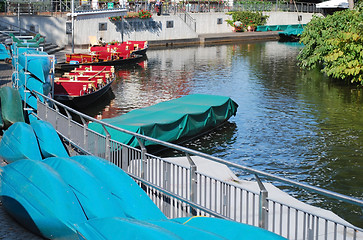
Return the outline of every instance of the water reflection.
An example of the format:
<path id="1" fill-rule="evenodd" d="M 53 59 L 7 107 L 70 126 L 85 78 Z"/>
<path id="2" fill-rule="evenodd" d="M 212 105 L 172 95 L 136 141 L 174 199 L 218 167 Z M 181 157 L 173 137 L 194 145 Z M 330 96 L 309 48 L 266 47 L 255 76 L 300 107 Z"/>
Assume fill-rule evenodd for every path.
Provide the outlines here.
<path id="1" fill-rule="evenodd" d="M 117 72 L 119 77 L 112 87 L 115 97 L 102 113 L 104 118 L 116 116 L 137 108 L 149 106 L 159 102 L 194 93 L 225 95 L 230 97 L 239 104 L 237 115 L 229 120 L 230 124 L 219 130 L 189 143 L 187 146 L 238 163 L 304 182 L 363 199 L 363 177 L 362 172 L 363 144 L 363 118 L 361 89 L 331 82 L 318 72 L 303 72 L 297 66 L 296 57 L 300 49 L 298 44 L 291 45 L 275 42 L 265 42 L 264 43 L 221 45 L 213 46 L 155 50 L 149 50 L 147 62 L 142 66 Z M 358 219 L 349 214 L 360 210 L 342 208 L 343 216 L 357 225 L 362 224 L 362 216 Z M 335 203 L 323 201 L 312 196 L 310 201 L 333 207 Z M 301 192 L 297 191 L 293 194 L 300 196 Z"/>

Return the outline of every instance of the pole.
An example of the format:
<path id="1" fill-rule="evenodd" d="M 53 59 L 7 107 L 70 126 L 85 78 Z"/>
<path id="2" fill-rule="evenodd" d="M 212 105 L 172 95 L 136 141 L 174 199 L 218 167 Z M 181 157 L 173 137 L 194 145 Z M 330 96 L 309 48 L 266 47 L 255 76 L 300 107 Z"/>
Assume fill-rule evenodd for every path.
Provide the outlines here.
<path id="1" fill-rule="evenodd" d="M 72 45 L 72 53 L 74 53 L 74 0 L 72 0 L 71 3 L 71 29 Z"/>
<path id="2" fill-rule="evenodd" d="M 20 5 L 19 2 L 17 7 L 18 7 L 17 11 L 18 9 L 17 14 L 17 19 L 18 23 L 19 33 L 21 36 L 21 31 L 20 27 L 21 29 L 20 18 Z"/>
<path id="3" fill-rule="evenodd" d="M 124 20 L 122 15 L 121 22 L 121 38 L 123 44 L 124 41 Z"/>

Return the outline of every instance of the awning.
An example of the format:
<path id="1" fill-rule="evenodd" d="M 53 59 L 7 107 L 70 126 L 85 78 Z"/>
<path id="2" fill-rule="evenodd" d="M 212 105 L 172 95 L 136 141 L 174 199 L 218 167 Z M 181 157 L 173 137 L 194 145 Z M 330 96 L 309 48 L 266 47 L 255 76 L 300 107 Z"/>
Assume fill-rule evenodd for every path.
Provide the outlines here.
<path id="1" fill-rule="evenodd" d="M 317 4 L 316 3 L 316 8 L 349 8 L 349 5 L 348 0 L 329 0 L 331 1 L 327 1 Z"/>

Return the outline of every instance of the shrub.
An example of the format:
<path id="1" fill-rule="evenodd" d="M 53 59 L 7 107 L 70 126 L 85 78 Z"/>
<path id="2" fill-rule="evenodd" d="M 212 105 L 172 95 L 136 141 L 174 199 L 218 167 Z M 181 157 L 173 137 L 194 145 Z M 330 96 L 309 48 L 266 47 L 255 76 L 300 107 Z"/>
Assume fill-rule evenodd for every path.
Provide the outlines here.
<path id="1" fill-rule="evenodd" d="M 242 27 L 245 29 L 249 26 L 257 26 L 266 24 L 268 17 L 269 16 L 264 16 L 261 12 L 241 11 L 237 11 L 233 12 L 230 12 L 227 14 L 232 15 L 232 20 L 227 20 L 227 23 L 234 27 L 235 27 L 234 24 L 236 22 L 241 22 Z"/>
<path id="2" fill-rule="evenodd" d="M 304 45 L 304 47 L 298 56 L 299 64 L 303 69 L 311 69 L 317 67 L 321 68 L 322 72 L 333 78 L 353 82 L 357 82 L 363 84 L 363 41 L 362 37 L 363 29 L 363 15 L 358 9 L 354 10 L 350 10 L 340 11 L 326 17 L 314 17 L 305 27 L 300 40 Z"/>

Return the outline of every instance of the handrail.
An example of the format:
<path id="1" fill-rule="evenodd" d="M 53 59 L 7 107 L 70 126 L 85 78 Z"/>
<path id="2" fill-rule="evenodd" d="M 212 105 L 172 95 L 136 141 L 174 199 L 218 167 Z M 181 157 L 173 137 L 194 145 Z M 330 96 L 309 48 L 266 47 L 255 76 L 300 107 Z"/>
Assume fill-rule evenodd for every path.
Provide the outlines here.
<path id="1" fill-rule="evenodd" d="M 38 33 L 34 31 L 26 29 L 10 23 L 1 19 L 0 20 L 0 26 L 2 22 L 3 23 L 7 25 L 5 26 L 12 26 L 10 27 L 18 29 L 19 33 L 23 32 L 22 31 L 26 33 L 31 33 L 31 35 L 37 35 Z M 5 32 L 1 32 L 4 34 L 9 35 L 9 34 Z M 42 38 L 44 38 L 46 37 L 41 35 Z"/>
<path id="2" fill-rule="evenodd" d="M 161 145 L 170 148 L 187 153 L 193 155 L 198 156 L 221 163 L 234 168 L 246 171 L 250 173 L 265 177 L 269 179 L 276 180 L 280 182 L 287 183 L 293 186 L 312 191 L 316 193 L 342 201 L 353 204 L 362 208 L 363 208 L 363 200 L 338 193 L 328 190 L 295 181 L 258 170 L 254 169 L 250 167 L 244 166 L 227 161 L 222 159 L 218 157 L 213 156 L 194 150 L 171 143 L 156 139 L 126 130 L 101 121 L 84 114 L 73 109 L 63 104 L 58 102 L 53 99 L 38 92 L 33 90 L 32 92 L 41 96 L 57 105 L 58 105 L 79 116 L 90 121 L 95 122 L 107 127 L 112 128 L 118 131 L 135 136 L 135 137 Z"/>
<path id="3" fill-rule="evenodd" d="M 178 14 L 178 15 L 192 30 L 196 32 L 196 21 L 187 11 L 183 10 L 181 10 Z"/>

